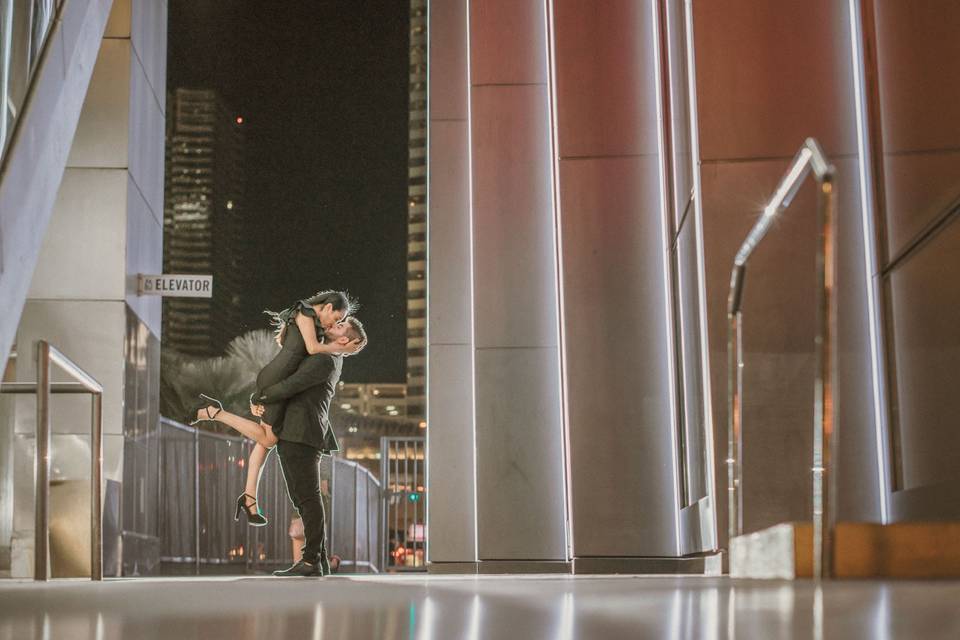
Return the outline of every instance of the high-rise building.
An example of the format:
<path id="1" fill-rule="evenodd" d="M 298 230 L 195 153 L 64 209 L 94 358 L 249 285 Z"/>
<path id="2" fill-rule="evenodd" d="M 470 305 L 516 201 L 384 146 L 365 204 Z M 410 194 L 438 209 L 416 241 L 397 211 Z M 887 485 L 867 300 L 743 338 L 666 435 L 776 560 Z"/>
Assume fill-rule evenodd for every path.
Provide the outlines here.
<path id="1" fill-rule="evenodd" d="M 427 120 L 427 0 L 411 0 L 410 7 L 409 106 L 408 205 L 407 345 L 407 415 L 411 417 L 424 417 L 426 408 L 425 388 L 426 374 L 426 242 Z"/>
<path id="2" fill-rule="evenodd" d="M 163 308 L 163 340 L 166 346 L 186 355 L 209 356 L 221 354 L 230 340 L 241 332 L 239 305 L 241 297 L 243 243 L 247 241 L 244 229 L 243 118 L 228 109 L 214 90 L 177 88 L 171 95 L 168 102 L 164 227 L 164 272 L 179 274 L 214 274 L 213 298 L 165 298 Z"/>

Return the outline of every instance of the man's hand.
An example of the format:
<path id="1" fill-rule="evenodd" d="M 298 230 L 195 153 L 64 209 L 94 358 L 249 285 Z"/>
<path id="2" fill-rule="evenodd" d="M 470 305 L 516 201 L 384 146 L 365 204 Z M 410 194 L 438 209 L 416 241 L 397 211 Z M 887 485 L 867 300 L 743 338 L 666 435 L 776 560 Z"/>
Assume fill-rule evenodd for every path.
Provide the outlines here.
<path id="1" fill-rule="evenodd" d="M 261 404 L 252 404 L 251 402 L 250 408 L 251 414 L 257 417 L 262 417 L 265 412 L 265 407 Z"/>
<path id="2" fill-rule="evenodd" d="M 355 339 L 346 344 L 342 345 L 337 342 L 330 343 L 330 348 L 328 353 L 332 355 L 340 355 L 356 353 L 360 347 L 360 339 Z"/>
<path id="3" fill-rule="evenodd" d="M 359 338 L 357 338 L 348 343 L 349 344 L 344 345 L 340 353 L 347 354 L 352 354 L 357 352 L 360 348 L 360 344 L 361 342 Z"/>

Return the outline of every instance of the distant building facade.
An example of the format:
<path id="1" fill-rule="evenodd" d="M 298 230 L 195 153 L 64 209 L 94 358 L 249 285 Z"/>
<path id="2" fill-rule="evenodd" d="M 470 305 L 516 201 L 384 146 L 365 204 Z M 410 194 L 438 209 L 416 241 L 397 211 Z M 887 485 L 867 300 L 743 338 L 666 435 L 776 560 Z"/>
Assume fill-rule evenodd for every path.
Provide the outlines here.
<path id="1" fill-rule="evenodd" d="M 248 241 L 245 232 L 243 149 L 244 141 L 242 117 L 230 111 L 213 90 L 177 88 L 168 98 L 163 259 L 165 273 L 214 275 L 213 298 L 165 298 L 163 305 L 163 338 L 165 346 L 184 354 L 198 357 L 220 355 L 230 340 L 241 333 L 240 314 L 243 244 Z"/>
<path id="2" fill-rule="evenodd" d="M 427 142 L 427 0 L 410 0 L 409 118 L 408 193 L 407 360 L 407 415 L 411 417 L 424 417 L 426 413 L 425 385 L 426 381 L 426 204 Z"/>

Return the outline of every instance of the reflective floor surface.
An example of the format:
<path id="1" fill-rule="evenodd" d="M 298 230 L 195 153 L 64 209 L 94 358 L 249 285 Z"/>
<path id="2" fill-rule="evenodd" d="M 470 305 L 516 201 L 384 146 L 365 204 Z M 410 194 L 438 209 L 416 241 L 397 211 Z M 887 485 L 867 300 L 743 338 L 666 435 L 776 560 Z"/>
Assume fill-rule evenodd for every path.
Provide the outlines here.
<path id="1" fill-rule="evenodd" d="M 0 640 L 157 638 L 198 639 L 296 638 L 338 640 L 367 638 L 425 640 L 509 638 L 518 640 L 592 638 L 730 639 L 735 638 L 924 638 L 960 638 L 960 582 L 908 582 L 852 581 L 827 583 L 729 580 L 724 578 L 619 576 L 615 577 L 495 576 L 339 576 L 325 579 L 227 578 L 127 579 L 94 584 L 86 581 L 58 581 L 45 584 L 6 580 L 0 582 Z"/>

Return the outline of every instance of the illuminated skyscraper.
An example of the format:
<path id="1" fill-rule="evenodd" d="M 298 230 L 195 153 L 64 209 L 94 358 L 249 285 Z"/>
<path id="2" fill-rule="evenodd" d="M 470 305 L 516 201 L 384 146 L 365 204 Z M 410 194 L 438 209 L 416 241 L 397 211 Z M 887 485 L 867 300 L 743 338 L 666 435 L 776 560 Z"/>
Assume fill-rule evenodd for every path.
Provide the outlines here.
<path id="1" fill-rule="evenodd" d="M 163 343 L 182 354 L 196 356 L 220 355 L 230 340 L 241 332 L 240 315 L 243 243 L 247 241 L 244 231 L 243 119 L 227 109 L 214 91 L 179 88 L 169 97 L 167 113 L 167 142 L 164 219 L 164 272 L 179 274 L 214 274 L 213 298 L 165 298 L 163 308 Z"/>
<path id="2" fill-rule="evenodd" d="M 409 117 L 408 200 L 408 268 L 407 311 L 407 414 L 411 417 L 424 417 L 426 408 L 425 396 L 426 346 L 426 181 L 427 133 L 427 17 L 426 0 L 410 0 Z"/>

